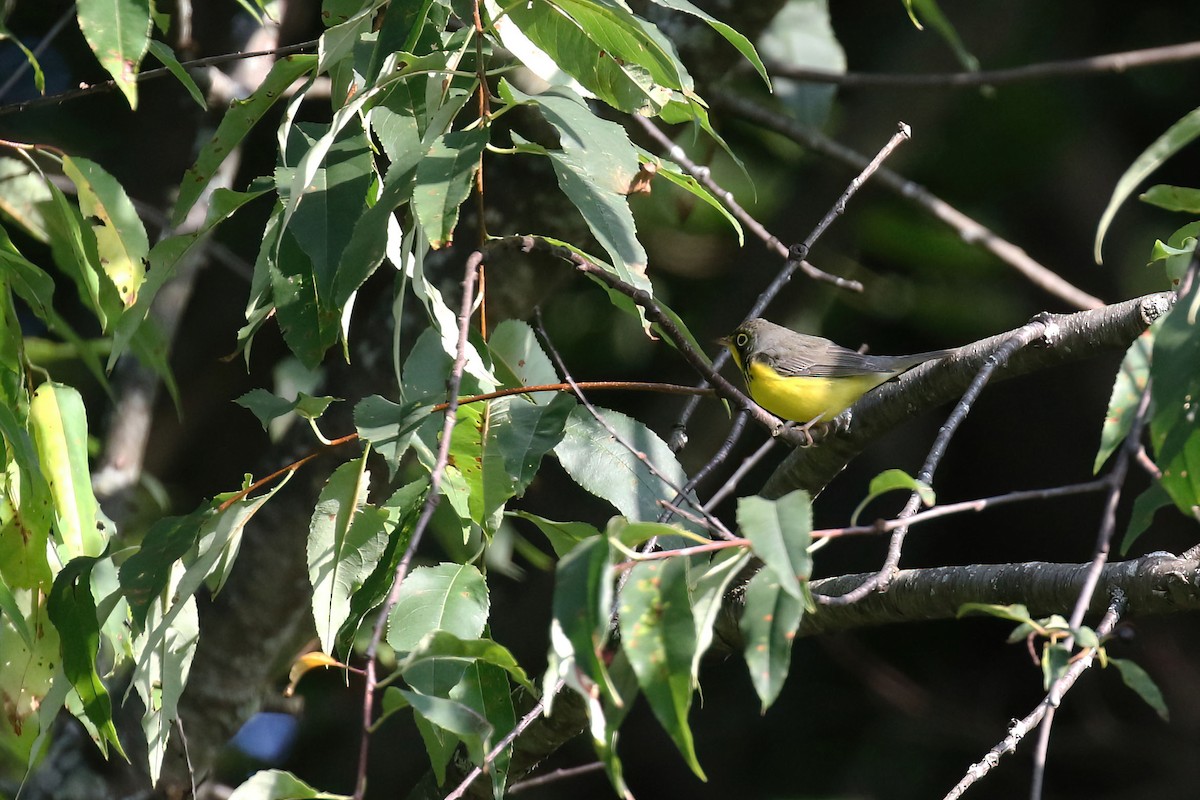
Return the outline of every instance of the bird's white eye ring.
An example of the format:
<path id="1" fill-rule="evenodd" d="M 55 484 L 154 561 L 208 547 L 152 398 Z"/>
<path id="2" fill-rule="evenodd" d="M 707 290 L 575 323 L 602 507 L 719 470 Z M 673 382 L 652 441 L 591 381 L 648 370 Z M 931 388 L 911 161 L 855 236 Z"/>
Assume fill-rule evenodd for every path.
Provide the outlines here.
<path id="1" fill-rule="evenodd" d="M 734 345 L 740 348 L 745 347 L 749 344 L 750 338 L 747 333 L 737 333 L 734 338 Z"/>

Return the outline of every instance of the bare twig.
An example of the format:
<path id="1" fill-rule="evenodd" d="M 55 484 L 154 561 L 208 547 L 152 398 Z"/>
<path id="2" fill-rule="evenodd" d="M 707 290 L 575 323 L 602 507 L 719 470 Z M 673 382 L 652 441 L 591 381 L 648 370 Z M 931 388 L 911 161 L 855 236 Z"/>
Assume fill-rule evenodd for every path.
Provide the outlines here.
<path id="1" fill-rule="evenodd" d="M 771 438 L 765 441 L 755 452 L 745 459 L 742 463 L 726 481 L 709 499 L 704 506 L 711 510 L 728 496 L 735 491 L 739 483 L 752 468 L 760 462 L 775 445 L 775 439 Z"/>
<path id="2" fill-rule="evenodd" d="M 934 195 L 926 188 L 886 168 L 881 168 L 876 177 L 878 182 L 912 202 L 955 230 L 966 243 L 979 245 L 1019 272 L 1031 282 L 1077 309 L 1092 309 L 1104 305 L 1101 300 L 1081 290 L 1029 256 L 1023 249 L 1010 242 Z M 818 131 L 765 108 L 750 100 L 728 93 L 717 93 L 712 98 L 717 105 L 760 125 L 783 135 L 813 150 L 855 168 L 860 168 L 869 162 L 866 157 L 830 139 Z"/>
<path id="3" fill-rule="evenodd" d="M 508 788 L 507 795 L 514 795 L 526 790 L 591 773 L 604 770 L 604 764 L 598 761 L 578 766 L 559 769 L 549 773 L 514 784 Z"/>
<path id="4" fill-rule="evenodd" d="M 414 527 L 406 549 L 396 568 L 391 588 L 379 611 L 365 655 L 366 665 L 358 772 L 354 800 L 362 800 L 366 789 L 366 779 L 376 677 L 375 658 L 391 610 L 398 601 L 401 587 L 440 498 L 439 489 L 448 460 L 452 434 L 456 421 L 459 388 L 467 358 L 466 350 L 478 268 L 483 259 L 483 251 L 475 251 L 467 258 L 458 323 L 459 327 L 456 354 L 447 383 L 447 405 L 437 457 L 429 479 L 429 485 L 421 514 Z"/>
<path id="5" fill-rule="evenodd" d="M 1012 68 L 983 71 L 927 74 L 835 73 L 823 70 L 768 64 L 769 71 L 776 76 L 806 81 L 833 84 L 849 88 L 961 88 L 990 86 L 1061 77 L 1089 77 L 1109 73 L 1122 73 L 1134 69 L 1200 59 L 1200 41 L 1182 44 L 1128 51 L 1080 59 L 1043 62 Z"/>

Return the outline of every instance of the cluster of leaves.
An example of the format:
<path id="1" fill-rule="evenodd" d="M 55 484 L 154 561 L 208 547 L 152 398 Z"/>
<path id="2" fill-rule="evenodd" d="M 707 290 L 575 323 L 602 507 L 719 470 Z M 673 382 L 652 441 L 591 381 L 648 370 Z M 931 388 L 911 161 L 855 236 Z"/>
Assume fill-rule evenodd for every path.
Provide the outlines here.
<path id="1" fill-rule="evenodd" d="M 101 749 L 123 752 L 103 678 L 125 669 L 143 704 L 150 774 L 157 781 L 198 640 L 196 593 L 224 585 L 247 523 L 282 485 L 259 491 L 248 475 L 240 491 L 218 496 L 186 515 L 159 519 L 136 545 L 123 540 L 103 516 L 90 485 L 86 417 L 78 390 L 48 380 L 38 384 L 16 311 L 19 300 L 57 337 L 73 344 L 100 381 L 119 357 L 131 352 L 169 378 L 161 336 L 147 317 L 156 294 L 199 240 L 251 201 L 271 202 L 240 340 L 248 357 L 256 332 L 274 319 L 295 357 L 316 367 L 334 347 L 349 354 L 349 324 L 358 289 L 384 263 L 397 272 L 397 310 L 411 297 L 429 323 L 407 352 L 394 354 L 398 396 L 353 398 L 361 455 L 331 474 L 311 515 L 307 550 L 313 615 L 322 651 L 300 667 L 349 663 L 373 619 L 383 613 L 395 670 L 382 680 L 381 719 L 411 712 L 439 781 L 460 744 L 477 765 L 515 727 L 514 688 L 541 695 L 548 709 L 562 684 L 586 701 L 592 739 L 616 789 L 625 791 L 616 746 L 618 727 L 641 693 L 694 772 L 701 777 L 687 717 L 722 598 L 753 558 L 763 565 L 744 586 L 744 655 L 764 709 L 777 697 L 789 668 L 791 644 L 810 600 L 810 501 L 804 493 L 740 499 L 736 519 L 748 546 L 666 558 L 642 558 L 634 549 L 653 538 L 669 552 L 703 536 L 693 523 L 661 523 L 663 503 L 691 503 L 686 474 L 669 448 L 643 423 L 607 409 L 596 415 L 565 394 L 520 393 L 460 407 L 445 466 L 438 463 L 446 379 L 459 352 L 459 319 L 430 273 L 429 252 L 449 246 L 487 158 L 548 158 L 562 192 L 582 217 L 602 257 L 553 239 L 653 297 L 627 196 L 652 172 L 718 209 L 720 204 L 674 164 L 638 149 L 622 127 L 597 115 L 597 106 L 695 126 L 718 140 L 688 72 L 662 32 L 615 0 L 501 0 L 389 3 L 384 0 L 326 0 L 318 53 L 281 58 L 255 93 L 234 103 L 182 182 L 173 217 L 178 224 L 202 198 L 207 216 L 198 230 L 165 238 L 153 247 L 123 188 L 99 165 L 43 146 L 16 150 L 41 194 L 15 222 L 51 247 L 55 273 L 66 277 L 106 335 L 107 363 L 56 311 L 53 271 L 26 258 L 0 227 L 0 429 L 5 441 L 5 474 L 0 506 L 0 685 L 9 722 L 32 762 L 55 714 L 65 706 L 84 723 Z M 1195 342 L 1195 284 L 1155 335 L 1153 368 L 1132 350 L 1119 382 L 1099 466 L 1127 432 L 1148 369 L 1155 380 L 1152 438 L 1164 473 L 1161 490 L 1189 514 L 1197 506 L 1196 433 L 1185 398 L 1197 396 Z M 531 522 L 558 557 L 548 667 L 540 687 L 489 632 L 490 601 L 481 553 L 513 515 Z M 462 396 L 554 383 L 560 379 L 528 324 L 511 319 L 466 341 Z M 80 27 L 133 106 L 140 60 L 150 51 L 200 97 L 168 48 L 151 40 L 152 6 L 123 2 L 115 30 L 96 18 L 100 2 L 79 2 Z M 576 482 L 618 511 L 604 530 L 580 521 L 554 521 L 512 509 L 550 454 Z M 440 467 L 439 493 L 453 514 L 470 558 L 415 568 L 387 601 Z M 276 169 L 244 191 L 207 190 L 219 166 L 253 127 L 285 96 Z M 327 403 L 312 397 L 293 402 L 259 391 L 241 399 L 265 424 L 293 410 L 315 419 Z M 328 796 L 285 774 L 269 771 L 250 780 L 236 797 Z M 511 131 L 495 142 L 494 120 L 519 108 L 536 113 L 556 135 L 549 143 Z M 329 77 L 336 106 L 326 124 L 297 122 L 299 109 L 319 76 Z M 657 0 L 659 5 L 700 18 L 765 73 L 749 41 L 683 0 Z M 75 204 L 45 175 L 33 149 L 58 160 L 79 195 Z M 1190 260 L 1197 229 L 1191 225 L 1160 249 L 1178 266 Z M 1006 616 L 1056 640 L 1065 625 L 1009 609 Z M 369 464 L 376 457 L 388 468 L 387 499 L 372 498 Z M 497 796 L 505 789 L 509 754 L 501 753 L 487 770 Z M 538 93 L 511 74 L 518 64 L 550 86 Z M 611 297 L 619 310 L 641 314 L 626 297 Z M 1046 649 L 1050 675 L 1066 656 Z M 929 19 L 937 5 L 911 2 Z M 890 479 L 871 491 L 912 484 Z"/>
<path id="2" fill-rule="evenodd" d="M 481 27 L 452 3 L 327 2 L 318 54 L 282 57 L 253 95 L 234 103 L 182 182 L 173 217 L 178 224 L 202 197 L 220 163 L 295 81 L 305 82 L 284 109 L 277 170 L 247 191 L 214 190 L 201 228 L 150 243 L 122 187 L 99 165 L 44 146 L 17 150 L 41 194 L 15 222 L 50 245 L 58 273 L 68 276 L 107 337 L 108 363 L 56 312 L 52 271 L 25 258 L 6 233 L 0 243 L 5 308 L 0 415 L 7 450 L 0 544 L 0 645 L 7 657 L 0 676 L 10 723 L 32 762 L 56 712 L 66 705 L 86 726 L 101 749 L 124 754 L 103 678 L 126 669 L 143 703 L 150 775 L 157 781 L 199 636 L 195 602 L 198 591 L 219 592 L 236 557 L 245 524 L 280 487 L 219 495 L 187 515 L 159 519 L 136 545 L 125 542 L 103 516 L 91 487 L 83 400 L 74 388 L 48 381 L 35 385 L 15 305 L 19 298 L 57 337 L 76 344 L 99 381 L 126 351 L 154 365 L 168 381 L 163 342 L 146 314 L 157 292 L 200 239 L 252 200 L 274 197 L 255 271 L 242 342 L 248 355 L 255 333 L 273 317 L 298 360 L 315 367 L 336 344 L 348 353 L 348 325 L 357 289 L 386 259 L 398 272 L 400 298 L 411 292 L 431 323 L 397 367 L 398 398 L 360 398 L 353 414 L 364 452 L 330 476 L 313 511 L 308 543 L 313 615 L 324 655 L 306 665 L 350 660 L 363 622 L 387 613 L 386 642 L 396 654 L 395 673 L 383 681 L 383 717 L 410 707 L 439 777 L 460 742 L 476 764 L 515 723 L 512 687 L 538 691 L 506 648 L 488 638 L 488 584 L 475 559 L 420 567 L 409 573 L 393 606 L 382 607 L 429 490 L 442 421 L 432 407 L 443 399 L 460 323 L 425 268 L 429 250 L 449 246 L 484 157 L 545 157 L 606 257 L 587 257 L 635 287 L 652 293 L 626 197 L 650 161 L 656 173 L 718 208 L 716 201 L 675 165 L 638 150 L 621 127 L 597 116 L 587 102 L 712 130 L 690 77 L 663 33 L 619 4 L 592 0 L 480 4 Z M 464 542 L 489 543 L 550 452 L 584 488 L 608 500 L 620 513 L 605 530 L 529 516 L 559 556 L 549 668 L 543 686 L 548 707 L 560 679 L 588 699 L 595 742 L 617 787 L 623 787 L 614 746 L 618 726 L 640 690 L 699 775 L 686 716 L 722 596 L 752 554 L 738 548 L 722 555 L 620 564 L 650 537 L 675 544 L 698 535 L 687 526 L 652 522 L 687 478 L 669 448 L 642 423 L 610 411 L 597 418 L 566 395 L 528 394 L 460 407 L 439 490 L 459 520 Z M 791 641 L 807 600 L 809 501 L 799 492 L 779 501 L 744 499 L 739 518 L 765 568 L 747 586 L 747 658 L 765 706 L 776 696 L 787 670 Z M 526 323 L 509 321 L 467 344 L 462 394 L 558 382 L 558 376 Z M 173 65 L 169 48 L 150 41 L 150 5 L 129 3 L 145 16 L 117 19 L 119 34 L 87 24 L 98 3 L 80 3 L 80 22 L 133 106 L 136 68 L 148 48 Z M 542 145 L 513 133 L 510 147 L 492 143 L 492 121 L 518 107 L 535 109 L 559 139 Z M 298 124 L 296 114 L 316 76 L 328 76 L 341 103 L 328 124 Z M 293 410 L 316 418 L 328 402 L 308 397 L 294 403 L 257 391 L 241 400 L 265 422 Z M 662 5 L 701 18 L 764 71 L 749 41 L 682 0 L 662 0 Z M 519 63 L 552 85 L 537 95 L 488 70 Z M 383 458 L 395 489 L 382 503 L 369 498 L 371 450 Z M 45 156 L 57 160 L 78 191 L 76 205 L 41 170 Z M 628 570 L 617 629 L 611 611 L 616 575 Z M 489 770 L 498 793 L 505 786 L 506 755 Z M 486 114 L 467 110 L 472 97 L 483 97 Z"/>

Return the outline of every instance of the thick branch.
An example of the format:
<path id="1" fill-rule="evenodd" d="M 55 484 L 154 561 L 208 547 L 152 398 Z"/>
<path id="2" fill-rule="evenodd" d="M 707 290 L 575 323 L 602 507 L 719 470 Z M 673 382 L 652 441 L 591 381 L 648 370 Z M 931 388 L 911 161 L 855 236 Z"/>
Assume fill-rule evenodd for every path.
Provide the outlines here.
<path id="1" fill-rule="evenodd" d="M 1069 613 L 1083 586 L 1091 563 L 1067 564 L 1043 562 L 1011 564 L 951 566 L 898 571 L 887 593 L 874 593 L 854 605 L 822 608 L 803 619 L 798 635 L 809 636 L 843 630 L 914 621 L 927 621 L 954 618 L 964 603 L 1025 604 L 1034 617 Z M 1125 592 L 1129 602 L 1128 616 L 1140 616 L 1200 610 L 1200 558 L 1157 553 L 1133 560 L 1106 564 L 1091 603 L 1090 612 L 1102 614 L 1115 587 Z M 834 595 L 860 585 L 865 575 L 845 575 L 812 582 L 812 590 Z M 729 610 L 739 614 L 740 605 Z"/>

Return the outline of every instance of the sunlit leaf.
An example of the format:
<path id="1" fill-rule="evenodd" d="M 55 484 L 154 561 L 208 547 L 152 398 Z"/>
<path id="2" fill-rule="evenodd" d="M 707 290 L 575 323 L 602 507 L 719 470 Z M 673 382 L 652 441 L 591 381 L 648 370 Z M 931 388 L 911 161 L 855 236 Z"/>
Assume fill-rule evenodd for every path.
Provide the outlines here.
<path id="1" fill-rule="evenodd" d="M 397 602 L 388 619 L 387 643 L 396 651 L 405 652 L 415 649 L 426 635 L 436 630 L 445 630 L 463 639 L 479 638 L 487 621 L 489 601 L 486 583 L 477 569 L 469 564 L 444 563 L 436 566 L 415 568 L 403 581 Z"/>
<path id="2" fill-rule="evenodd" d="M 1097 473 L 1104 464 L 1128 436 L 1150 373 L 1150 358 L 1155 335 L 1160 326 L 1156 323 L 1135 339 L 1126 352 L 1115 379 L 1101 435 L 1100 443 L 1092 470 Z"/>
<path id="3" fill-rule="evenodd" d="M 99 516 L 99 507 L 92 489 L 87 447 L 87 421 L 81 394 L 72 387 L 47 381 L 35 389 L 30 405 L 30 426 L 42 471 L 53 500 L 55 526 L 58 542 L 66 559 L 82 556 L 98 556 L 106 547 L 107 535 Z"/>
<path id="4" fill-rule="evenodd" d="M 437 140 L 417 166 L 412 202 L 413 210 L 427 237 L 432 248 L 437 249 L 451 245 L 458 220 L 460 206 L 466 201 L 474 186 L 475 175 L 480 167 L 483 150 L 488 141 L 488 130 L 480 127 L 467 130 L 446 133 Z"/>
<path id="5" fill-rule="evenodd" d="M 350 613 L 350 598 L 363 584 L 379 560 L 385 548 L 387 512 L 366 504 L 370 473 L 365 468 L 365 456 L 361 459 L 347 462 L 336 469 L 322 489 L 311 518 L 307 546 L 309 580 L 313 587 L 312 610 L 322 648 L 327 653 L 334 653 L 338 633 Z"/>
<path id="6" fill-rule="evenodd" d="M 688 479 L 674 454 L 658 436 L 641 422 L 614 411 L 598 409 L 606 423 L 620 435 L 625 444 L 619 441 L 583 407 L 577 406 L 570 414 L 563 441 L 553 449 L 564 468 L 575 482 L 591 493 L 608 501 L 632 521 L 654 521 L 662 511 L 661 501 L 671 502 Z"/>
<path id="7" fill-rule="evenodd" d="M 228 800 L 350 800 L 348 795 L 331 794 L 319 791 L 288 772 L 280 770 L 263 770 L 256 773 L 235 789 L 228 796 Z"/>
<path id="8" fill-rule="evenodd" d="M 77 17 L 81 31 L 99 61 L 112 77 L 132 108 L 136 109 L 138 100 L 136 79 L 142 59 L 148 49 L 152 22 L 150 0 L 80 0 L 77 4 Z"/>
<path id="9" fill-rule="evenodd" d="M 1144 202 L 1171 211 L 1186 212 L 1192 214 L 1200 214 L 1200 189 L 1159 184 L 1151 187 L 1138 198 Z"/>
<path id="10" fill-rule="evenodd" d="M 213 137 L 202 149 L 195 164 L 186 172 L 179 188 L 179 193 L 172 219 L 172 225 L 179 225 L 200 196 L 220 165 L 236 148 L 250 130 L 293 82 L 316 65 L 317 56 L 292 54 L 276 60 L 266 78 L 248 98 L 235 100 L 223 116 Z"/>

